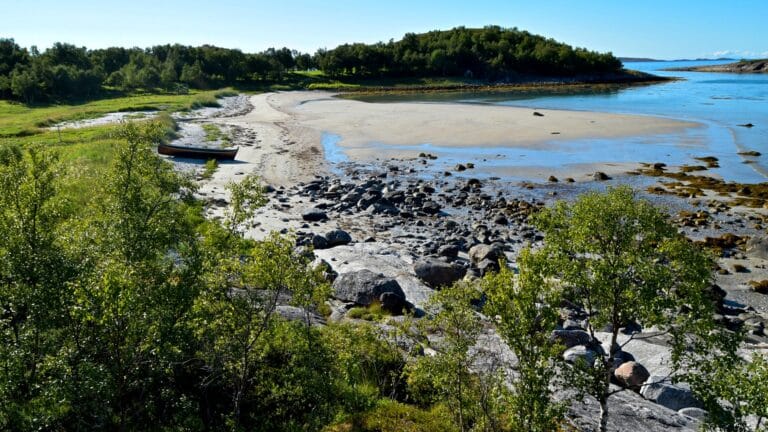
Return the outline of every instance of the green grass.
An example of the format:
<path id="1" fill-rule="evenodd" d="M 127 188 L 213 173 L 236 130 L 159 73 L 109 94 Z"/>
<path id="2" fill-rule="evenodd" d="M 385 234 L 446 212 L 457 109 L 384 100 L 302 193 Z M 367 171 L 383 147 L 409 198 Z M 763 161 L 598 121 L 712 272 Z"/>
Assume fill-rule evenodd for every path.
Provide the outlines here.
<path id="1" fill-rule="evenodd" d="M 72 121 L 98 117 L 111 112 L 158 110 L 162 112 L 153 120 L 161 123 L 166 132 L 166 140 L 175 137 L 176 123 L 170 116 L 171 112 L 188 110 L 194 107 L 215 102 L 217 96 L 222 97 L 235 93 L 230 89 L 219 91 L 192 92 L 188 94 L 142 94 L 120 97 L 112 97 L 83 103 L 40 106 L 27 106 L 0 100 L 0 145 L 18 145 L 22 147 L 34 144 L 55 149 L 65 169 L 73 175 L 63 187 L 75 206 L 97 198 L 94 194 L 94 185 L 99 184 L 114 155 L 114 150 L 119 142 L 117 137 L 118 125 L 112 124 L 88 127 L 51 130 L 45 127 L 63 121 Z M 132 120 L 144 122 L 145 116 L 138 111 Z"/>
<path id="2" fill-rule="evenodd" d="M 73 121 L 99 117 L 112 112 L 139 111 L 158 110 L 170 112 L 183 111 L 203 106 L 218 106 L 216 99 L 217 90 L 216 91 L 192 92 L 184 95 L 168 94 L 159 94 L 137 95 L 102 99 L 80 104 L 67 104 L 36 107 L 5 101 L 0 101 L 0 138 L 15 137 L 25 137 L 45 133 L 43 128 L 64 121 Z"/>
<path id="3" fill-rule="evenodd" d="M 204 170 L 202 174 L 202 178 L 205 179 L 210 179 L 218 168 L 218 162 L 214 159 L 210 159 L 205 163 Z"/>
<path id="4" fill-rule="evenodd" d="M 381 304 L 378 302 L 374 302 L 366 307 L 352 307 L 347 313 L 347 317 L 354 319 L 360 319 L 368 321 L 381 321 L 385 318 L 391 316 L 391 314 L 382 308 Z"/>
<path id="5" fill-rule="evenodd" d="M 203 124 L 202 127 L 205 133 L 205 138 L 207 142 L 215 142 L 220 141 L 222 147 L 226 147 L 230 145 L 231 139 L 230 135 L 222 131 L 222 130 L 218 125 L 209 123 L 207 124 Z"/>

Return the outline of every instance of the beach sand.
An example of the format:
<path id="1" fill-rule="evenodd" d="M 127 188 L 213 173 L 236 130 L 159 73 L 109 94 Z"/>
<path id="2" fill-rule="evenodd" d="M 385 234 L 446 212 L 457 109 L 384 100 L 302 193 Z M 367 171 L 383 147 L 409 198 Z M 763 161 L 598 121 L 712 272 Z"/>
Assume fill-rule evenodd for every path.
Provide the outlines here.
<path id="1" fill-rule="evenodd" d="M 236 163 L 223 163 L 210 181 L 203 186 L 203 192 L 220 191 L 226 183 L 235 180 L 244 173 L 257 172 L 266 182 L 277 186 L 306 181 L 328 172 L 328 165 L 323 154 L 322 135 L 326 132 L 340 136 L 339 146 L 350 160 L 364 162 L 376 159 L 415 157 L 420 151 L 400 147 L 427 144 L 434 146 L 464 149 L 496 147 L 503 148 L 540 149 L 555 148 L 562 142 L 591 138 L 600 139 L 678 133 L 701 124 L 656 117 L 559 110 L 536 110 L 541 116 L 534 116 L 534 109 L 514 107 L 450 103 L 371 103 L 335 98 L 332 93 L 300 91 L 259 94 L 250 98 L 253 109 L 245 115 L 212 120 L 247 129 L 256 133 L 260 142 L 256 147 L 241 147 Z M 573 176 L 601 170 L 609 174 L 622 172 L 632 168 L 627 164 L 608 163 L 568 164 L 566 160 L 558 174 Z M 514 169 L 535 178 L 547 176 L 553 168 L 531 167 Z"/>

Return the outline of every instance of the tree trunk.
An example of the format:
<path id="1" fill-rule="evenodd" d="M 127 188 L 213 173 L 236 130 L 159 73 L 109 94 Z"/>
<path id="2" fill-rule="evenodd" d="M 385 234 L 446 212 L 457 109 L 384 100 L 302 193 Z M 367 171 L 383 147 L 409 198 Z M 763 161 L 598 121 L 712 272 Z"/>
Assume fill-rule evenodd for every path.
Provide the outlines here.
<path id="1" fill-rule="evenodd" d="M 608 397 L 604 396 L 600 399 L 600 421 L 599 428 L 600 432 L 607 432 L 608 415 L 607 398 Z"/>

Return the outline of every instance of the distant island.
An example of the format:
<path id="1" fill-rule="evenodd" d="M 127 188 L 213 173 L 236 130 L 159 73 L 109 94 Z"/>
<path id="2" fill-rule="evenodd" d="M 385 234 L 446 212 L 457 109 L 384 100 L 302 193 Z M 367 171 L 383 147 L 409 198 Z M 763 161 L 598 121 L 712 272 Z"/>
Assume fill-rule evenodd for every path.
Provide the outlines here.
<path id="1" fill-rule="evenodd" d="M 723 58 L 711 59 L 707 58 L 687 59 L 679 59 L 669 60 L 648 58 L 636 57 L 619 57 L 619 59 L 622 63 L 643 62 L 679 62 L 702 61 L 732 61 L 737 60 L 732 58 Z"/>
<path id="2" fill-rule="evenodd" d="M 674 68 L 666 69 L 672 71 L 683 71 L 706 72 L 744 73 L 768 73 L 768 59 L 760 59 L 756 60 L 743 60 L 732 63 L 717 65 L 708 65 L 688 67 Z"/>

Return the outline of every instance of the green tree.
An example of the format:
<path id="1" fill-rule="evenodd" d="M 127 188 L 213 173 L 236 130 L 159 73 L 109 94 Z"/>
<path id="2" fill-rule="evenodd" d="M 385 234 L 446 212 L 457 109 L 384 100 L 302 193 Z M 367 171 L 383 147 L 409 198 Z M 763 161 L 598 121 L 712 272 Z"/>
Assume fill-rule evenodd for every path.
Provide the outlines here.
<path id="1" fill-rule="evenodd" d="M 433 356 L 421 356 L 407 368 L 407 379 L 409 390 L 416 401 L 423 404 L 438 402 L 447 403 L 458 427 L 463 431 L 470 430 L 475 422 L 482 422 L 478 399 L 476 379 L 470 370 L 480 355 L 472 350 L 483 327 L 481 317 L 471 305 L 482 295 L 475 285 L 463 282 L 458 282 L 452 286 L 443 289 L 433 295 L 427 306 L 427 310 L 431 315 L 431 319 L 423 321 L 424 331 L 442 336 L 442 340 L 434 346 L 437 353 Z"/>
<path id="2" fill-rule="evenodd" d="M 519 276 L 503 264 L 500 272 L 486 276 L 483 282 L 483 290 L 489 300 L 483 311 L 496 319 L 497 330 L 514 353 L 517 361 L 515 367 L 516 376 L 505 409 L 509 419 L 511 430 L 547 432 L 559 430 L 564 420 L 564 405 L 552 402 L 552 390 L 556 385 L 559 370 L 562 366 L 558 360 L 561 347 L 551 338 L 552 331 L 556 328 L 559 315 L 555 306 L 559 304 L 559 291 L 543 277 L 544 263 L 528 250 L 523 250 L 518 258 Z"/>
<path id="3" fill-rule="evenodd" d="M 4 401 L 0 406 L 0 429 L 25 430 L 46 427 L 51 419 L 57 416 L 56 399 L 48 387 L 52 365 L 50 359 L 56 352 L 61 336 L 57 331 L 67 320 L 67 310 L 71 299 L 65 287 L 73 275 L 74 265 L 68 259 L 57 233 L 66 217 L 64 202 L 59 194 L 59 166 L 54 154 L 41 148 L 31 147 L 23 151 L 14 147 L 0 147 L 0 334 L 5 342 L 0 346 L 0 398 Z"/>
<path id="4" fill-rule="evenodd" d="M 279 321 L 276 311 L 279 303 L 287 297 L 291 297 L 291 303 L 304 308 L 315 308 L 325 300 L 329 288 L 319 272 L 312 270 L 306 257 L 294 253 L 292 240 L 273 234 L 267 240 L 255 243 L 242 257 L 224 258 L 215 263 L 207 288 L 195 302 L 196 318 L 193 325 L 202 344 L 199 356 L 204 359 L 210 374 L 204 380 L 223 388 L 229 399 L 226 411 L 226 422 L 230 427 L 237 428 L 258 423 L 260 414 L 264 419 L 268 413 L 259 409 L 258 401 L 277 396 L 268 391 L 280 392 L 281 388 L 262 387 L 258 377 L 268 368 L 282 367 L 281 363 L 265 364 L 265 357 L 273 344 Z M 317 335 L 305 322 L 306 349 L 316 345 Z M 311 396 L 318 403 L 326 398 L 317 393 L 318 389 L 313 386 Z M 316 365 L 319 376 L 328 371 Z M 330 381 L 326 376 L 322 381 L 326 384 Z M 280 410 L 289 410 L 287 405 Z"/>
<path id="5" fill-rule="evenodd" d="M 595 341 L 595 331 L 606 326 L 610 328 L 610 348 L 605 355 L 599 355 L 594 367 L 584 368 L 584 390 L 597 399 L 601 406 L 600 431 L 606 431 L 608 416 L 607 400 L 613 393 L 610 388 L 614 359 L 621 348 L 617 343 L 619 329 L 634 321 L 646 326 L 656 326 L 672 334 L 674 368 L 680 368 L 695 335 L 708 335 L 713 329 L 713 303 L 710 297 L 712 259 L 678 233 L 663 213 L 647 201 L 637 199 L 630 187 L 616 187 L 604 193 L 594 192 L 585 194 L 572 204 L 561 202 L 540 212 L 534 223 L 545 233 L 545 246 L 541 252 L 548 274 L 559 279 L 568 297 L 584 307 L 588 315 L 586 328 Z"/>

